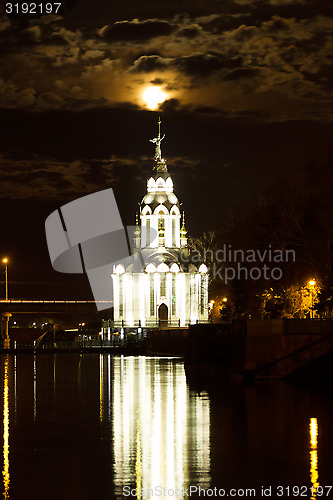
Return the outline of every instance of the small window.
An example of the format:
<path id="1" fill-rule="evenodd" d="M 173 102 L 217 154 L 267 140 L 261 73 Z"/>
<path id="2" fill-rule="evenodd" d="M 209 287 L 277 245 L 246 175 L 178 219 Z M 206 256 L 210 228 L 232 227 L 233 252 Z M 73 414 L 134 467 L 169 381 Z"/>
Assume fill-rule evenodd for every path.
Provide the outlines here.
<path id="1" fill-rule="evenodd" d="M 147 217 L 146 220 L 146 244 L 147 248 L 149 246 L 151 242 L 150 237 L 151 232 L 150 229 L 151 227 L 150 222 L 150 218 Z"/>
<path id="2" fill-rule="evenodd" d="M 174 217 L 172 220 L 172 245 L 175 246 L 176 246 L 176 221 Z"/>
<path id="3" fill-rule="evenodd" d="M 166 273 L 162 273 L 161 275 L 160 290 L 160 295 L 163 297 L 167 296 L 166 295 Z"/>
<path id="4" fill-rule="evenodd" d="M 171 307 L 171 313 L 174 317 L 176 314 L 176 276 L 174 273 L 172 276 L 172 288 Z"/>
<path id="5" fill-rule="evenodd" d="M 155 303 L 154 284 L 154 274 L 151 274 L 150 277 L 150 316 L 154 316 L 155 312 Z"/>
<path id="6" fill-rule="evenodd" d="M 119 316 L 122 317 L 123 315 L 123 276 L 121 275 L 119 275 Z"/>

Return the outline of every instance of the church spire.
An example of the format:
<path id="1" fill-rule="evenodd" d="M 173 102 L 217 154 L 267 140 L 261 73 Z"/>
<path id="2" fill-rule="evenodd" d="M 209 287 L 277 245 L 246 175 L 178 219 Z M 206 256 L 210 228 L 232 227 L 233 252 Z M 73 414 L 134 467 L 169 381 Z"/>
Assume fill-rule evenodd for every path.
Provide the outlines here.
<path id="1" fill-rule="evenodd" d="M 180 239 L 181 247 L 186 247 L 187 243 L 187 236 L 186 238 L 187 231 L 185 227 L 185 215 L 183 211 L 182 218 L 182 226 L 180 230 Z"/>

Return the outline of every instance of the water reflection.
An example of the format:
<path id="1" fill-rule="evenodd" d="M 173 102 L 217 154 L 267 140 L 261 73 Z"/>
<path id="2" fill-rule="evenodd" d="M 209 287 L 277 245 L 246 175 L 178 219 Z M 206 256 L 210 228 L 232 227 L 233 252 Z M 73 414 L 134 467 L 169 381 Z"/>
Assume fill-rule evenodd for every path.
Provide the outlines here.
<path id="1" fill-rule="evenodd" d="M 33 411 L 34 421 L 36 421 L 37 415 L 37 357 L 38 356 L 34 355 L 33 364 Z"/>
<path id="2" fill-rule="evenodd" d="M 283 383 L 269 383 L 248 387 L 243 384 L 226 384 L 199 394 L 187 384 L 182 361 L 174 359 L 135 357 L 113 357 L 106 354 L 64 354 L 0 355 L 0 396 L 3 407 L 3 444 L 2 489 L 4 499 L 45 500 L 90 500 L 95 498 L 124 499 L 123 486 L 137 490 L 137 499 L 144 500 L 149 497 L 146 492 L 159 486 L 174 490 L 188 489 L 191 485 L 203 488 L 256 488 L 258 495 L 262 485 L 308 485 L 310 478 L 313 489 L 312 500 L 324 497 L 323 485 L 330 484 L 333 437 L 331 430 L 332 400 L 328 396 Z"/>
<path id="3" fill-rule="evenodd" d="M 318 452 L 317 448 L 318 444 L 318 425 L 317 418 L 311 418 L 309 426 L 310 432 L 310 444 L 311 448 L 310 453 L 310 477 L 312 485 L 312 495 L 311 500 L 317 499 L 317 491 L 319 484 L 318 480 L 319 476 L 318 471 Z"/>
<path id="4" fill-rule="evenodd" d="M 190 394 L 187 387 L 183 364 L 159 358 L 129 357 L 120 357 L 113 360 L 112 386 L 113 390 L 112 396 L 113 414 L 112 420 L 114 463 L 114 480 L 117 494 L 122 495 L 124 484 L 137 489 L 137 498 L 147 498 L 146 492 L 159 487 L 174 490 L 188 487 L 191 479 L 196 478 L 196 483 L 205 489 L 210 483 L 210 442 L 209 429 L 210 413 L 209 400 L 206 396 Z M 110 360 L 104 355 L 100 369 L 100 376 L 105 379 L 104 375 Z M 191 462 L 191 471 L 188 470 Z"/>
<path id="5" fill-rule="evenodd" d="M 3 473 L 2 471 L 3 478 L 3 482 L 4 490 L 3 495 L 4 499 L 9 499 L 10 474 L 9 469 L 9 423 L 10 419 L 9 412 L 9 355 L 6 355 L 4 359 L 3 380 L 4 380 L 3 393 Z"/>

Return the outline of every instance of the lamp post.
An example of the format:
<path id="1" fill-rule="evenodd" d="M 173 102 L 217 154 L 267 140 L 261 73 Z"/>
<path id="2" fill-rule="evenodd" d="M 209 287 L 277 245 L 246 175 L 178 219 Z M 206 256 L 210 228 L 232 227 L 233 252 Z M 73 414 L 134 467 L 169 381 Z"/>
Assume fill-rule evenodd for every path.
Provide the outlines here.
<path id="1" fill-rule="evenodd" d="M 8 312 L 4 312 L 3 314 L 2 312 L 2 317 L 5 322 L 5 334 L 4 345 L 5 349 L 10 347 L 9 328 L 9 319 L 12 315 L 12 314 Z M 8 259 L 6 258 L 5 257 L 2 261 L 5 266 L 5 286 L 6 294 L 5 298 L 7 302 L 8 298 Z"/>
<path id="2" fill-rule="evenodd" d="M 314 313 L 313 309 L 314 305 L 314 299 L 313 288 L 316 283 L 316 281 L 317 280 L 313 279 L 308 282 L 308 283 L 310 287 L 311 299 L 311 319 L 313 319 Z"/>
<path id="3" fill-rule="evenodd" d="M 6 296 L 6 300 L 8 300 L 8 260 L 9 259 L 5 258 L 1 261 L 5 264 L 5 284 Z"/>
<path id="4" fill-rule="evenodd" d="M 213 320 L 213 309 L 215 302 L 216 301 L 212 300 L 209 303 L 209 311 L 210 321 L 212 324 Z"/>

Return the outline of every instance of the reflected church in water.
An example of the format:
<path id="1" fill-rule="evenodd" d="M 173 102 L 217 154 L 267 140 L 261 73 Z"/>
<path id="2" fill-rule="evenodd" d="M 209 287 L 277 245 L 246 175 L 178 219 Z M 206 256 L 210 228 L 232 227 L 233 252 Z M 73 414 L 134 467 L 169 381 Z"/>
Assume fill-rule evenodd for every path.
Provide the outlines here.
<path id="1" fill-rule="evenodd" d="M 124 484 L 134 490 L 148 492 L 162 486 L 172 491 L 181 488 L 187 489 L 194 482 L 204 488 L 208 488 L 210 481 L 210 407 L 207 395 L 191 395 L 187 387 L 183 363 L 160 358 L 132 357 L 113 357 L 100 356 L 101 389 L 100 398 L 100 418 L 102 423 L 110 418 L 112 425 L 114 464 L 113 463 L 115 494 L 122 498 Z M 147 498 L 152 495 L 144 494 L 141 498 Z"/>
<path id="2" fill-rule="evenodd" d="M 89 500 L 96 498 L 124 499 L 125 487 L 138 492 L 156 491 L 157 486 L 173 491 L 195 486 L 203 489 L 256 487 L 258 494 L 262 485 L 307 485 L 312 500 L 326 496 L 331 478 L 331 460 L 333 441 L 331 430 L 332 402 L 315 391 L 311 393 L 289 384 L 265 384 L 251 388 L 240 384 L 221 387 L 214 393 L 191 389 L 186 381 L 183 363 L 179 359 L 125 356 L 112 356 L 108 354 L 58 354 L 45 353 L 37 355 L 19 354 L 0 354 L 2 417 L 2 490 L 4 500 L 57 500 Z M 154 497 L 147 493 L 133 496 L 142 500 Z"/>

